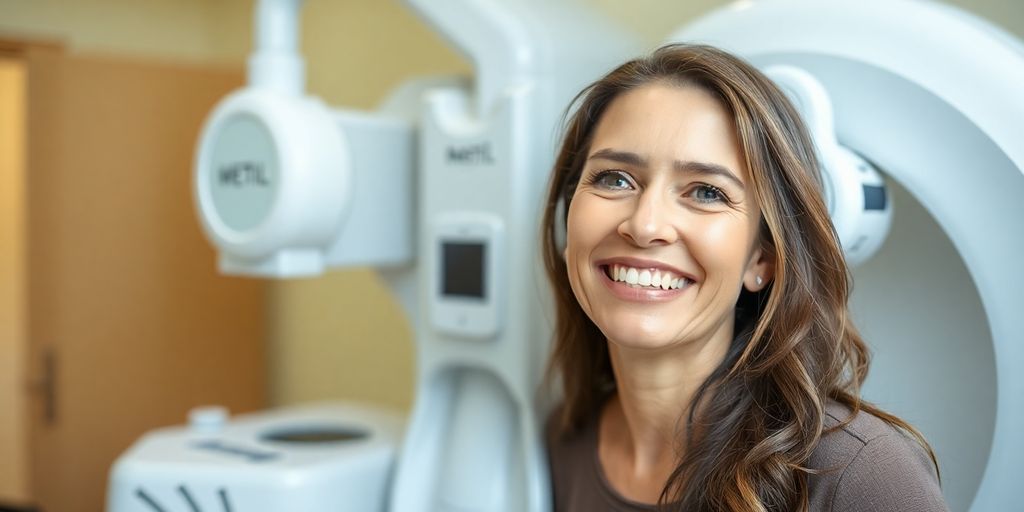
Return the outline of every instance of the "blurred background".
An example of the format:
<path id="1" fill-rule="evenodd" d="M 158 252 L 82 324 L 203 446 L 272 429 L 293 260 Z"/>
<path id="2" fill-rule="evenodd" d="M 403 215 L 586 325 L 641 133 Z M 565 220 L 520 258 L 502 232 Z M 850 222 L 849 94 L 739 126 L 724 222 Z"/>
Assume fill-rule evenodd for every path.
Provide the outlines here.
<path id="1" fill-rule="evenodd" d="M 252 2 L 248 0 L 0 0 L 0 510 L 101 511 L 109 464 L 142 434 L 156 427 L 183 422 L 190 407 L 214 403 L 228 406 L 234 413 L 324 399 L 367 401 L 405 411 L 412 403 L 414 362 L 409 323 L 370 270 L 334 271 L 320 278 L 274 282 L 217 275 L 215 254 L 202 237 L 192 206 L 191 165 L 200 124 L 218 99 L 244 82 L 244 64 L 251 44 Z M 301 21 L 309 91 L 333 105 L 372 109 L 392 88 L 414 76 L 470 73 L 469 64 L 397 0 L 308 0 Z M 675 28 L 727 2 L 719 0 L 583 0 L 629 29 L 653 48 Z M 948 2 L 989 20 L 1024 39 L 1024 2 L 1017 0 L 957 0 Z"/>

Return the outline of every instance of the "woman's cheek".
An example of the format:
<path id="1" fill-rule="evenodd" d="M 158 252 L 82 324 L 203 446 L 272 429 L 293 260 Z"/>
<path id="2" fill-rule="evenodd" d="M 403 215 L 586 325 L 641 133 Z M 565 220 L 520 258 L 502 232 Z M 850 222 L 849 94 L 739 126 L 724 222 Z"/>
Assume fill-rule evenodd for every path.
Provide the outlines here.
<path id="1" fill-rule="evenodd" d="M 717 262 L 726 263 L 742 262 L 746 259 L 749 242 L 749 231 L 745 222 L 728 215 L 716 215 L 701 222 L 699 232 L 693 234 L 695 243 L 692 249 L 696 258 L 700 261 L 710 264 Z"/>

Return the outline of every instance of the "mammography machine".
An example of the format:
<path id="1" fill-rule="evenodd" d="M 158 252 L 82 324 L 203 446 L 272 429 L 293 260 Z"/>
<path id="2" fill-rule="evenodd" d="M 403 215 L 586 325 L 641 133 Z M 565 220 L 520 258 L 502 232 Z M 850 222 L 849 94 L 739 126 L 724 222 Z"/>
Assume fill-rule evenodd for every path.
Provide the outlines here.
<path id="1" fill-rule="evenodd" d="M 296 53 L 298 0 L 259 0 L 255 50 L 249 62 L 249 85 L 222 101 L 204 127 L 196 159 L 195 198 L 204 231 L 219 251 L 222 272 L 280 278 L 314 275 L 336 266 L 371 265 L 380 268 L 415 325 L 418 373 L 416 401 L 399 446 L 401 420 L 361 406 L 283 410 L 230 420 L 215 410 L 195 411 L 190 426 L 153 432 L 126 453 L 112 470 L 108 509 L 117 512 L 160 510 L 239 510 L 546 511 L 551 507 L 540 424 L 550 402 L 537 395 L 550 333 L 538 247 L 540 203 L 557 140 L 560 117 L 575 91 L 641 49 L 613 25 L 568 2 L 463 0 L 408 0 L 409 5 L 472 59 L 476 70 L 472 86 L 457 80 L 422 80 L 403 85 L 374 113 L 331 108 L 304 94 L 302 58 Z M 1024 465 L 1024 383 L 1024 337 L 1013 321 L 1023 308 L 1024 276 L 1014 263 L 1024 251 L 1024 141 L 1019 124 L 1024 117 L 1024 45 L 983 21 L 941 4 L 916 0 L 840 2 L 765 0 L 736 2 L 674 32 L 667 41 L 711 43 L 750 59 L 781 85 L 807 119 L 826 170 L 829 208 L 855 275 L 854 314 L 877 356 L 864 394 L 920 427 L 937 451 L 947 498 L 953 510 L 1020 511 L 1019 484 Z"/>

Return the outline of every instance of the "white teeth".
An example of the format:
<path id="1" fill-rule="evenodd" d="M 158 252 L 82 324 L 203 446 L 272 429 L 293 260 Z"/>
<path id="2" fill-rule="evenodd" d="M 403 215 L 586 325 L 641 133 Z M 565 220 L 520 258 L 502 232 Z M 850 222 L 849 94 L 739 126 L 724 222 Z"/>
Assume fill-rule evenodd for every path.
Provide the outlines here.
<path id="1" fill-rule="evenodd" d="M 634 285 L 638 284 L 639 276 L 639 271 L 635 268 L 628 268 L 626 275 L 625 282 L 628 284 Z"/>
<path id="2" fill-rule="evenodd" d="M 652 283 L 652 276 L 650 270 L 642 270 L 639 274 L 638 284 L 641 286 L 650 286 Z"/>
<path id="3" fill-rule="evenodd" d="M 622 282 L 635 287 L 646 287 L 659 288 L 663 290 L 674 289 L 678 289 L 686 285 L 688 281 L 686 278 L 678 278 L 674 276 L 669 272 L 656 269 L 641 269 L 619 265 L 611 265 L 610 271 L 610 275 L 614 281 Z"/>

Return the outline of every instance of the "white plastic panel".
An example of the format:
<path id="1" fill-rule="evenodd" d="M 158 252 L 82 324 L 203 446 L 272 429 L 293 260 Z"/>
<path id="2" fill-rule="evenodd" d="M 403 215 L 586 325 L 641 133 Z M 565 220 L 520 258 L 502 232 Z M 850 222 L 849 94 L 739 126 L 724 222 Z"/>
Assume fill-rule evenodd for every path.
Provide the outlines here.
<path id="1" fill-rule="evenodd" d="M 417 398 L 406 440 L 407 449 L 400 458 L 391 505 L 393 511 L 445 510 L 546 511 L 549 507 L 548 481 L 533 401 L 536 365 L 531 359 L 532 346 L 546 342 L 543 324 L 536 323 L 537 290 L 532 288 L 536 235 L 535 214 L 546 165 L 538 165 L 539 153 L 525 149 L 540 147 L 538 133 L 528 130 L 529 112 L 539 99 L 536 89 L 526 87 L 505 92 L 486 119 L 475 120 L 467 92 L 456 88 L 439 89 L 426 96 L 426 112 L 421 126 L 419 230 L 427 236 L 420 237 L 419 305 L 424 314 L 417 328 L 418 365 Z M 507 247 L 494 262 L 493 305 L 501 328 L 483 344 L 479 338 L 437 329 L 434 314 L 446 306 L 437 294 L 442 263 L 438 242 L 446 238 L 474 238 L 474 233 L 459 234 L 457 224 L 476 219 L 475 239 L 491 238 L 498 247 Z M 507 500 L 494 509 L 495 502 L 468 489 L 458 490 L 460 475 L 471 474 L 500 483 Z M 515 423 L 494 430 L 486 443 L 470 437 L 453 437 L 449 434 L 497 417 L 506 417 Z M 490 460 L 509 460 L 501 475 L 495 475 Z M 498 410 L 470 405 L 487 400 Z"/>
<path id="2" fill-rule="evenodd" d="M 521 493 L 523 455 L 518 449 L 522 444 L 518 408 L 500 380 L 493 375 L 481 370 L 461 369 L 454 372 L 454 408 L 447 424 L 446 434 L 440 441 L 444 460 L 440 467 L 440 485 L 433 510 L 448 512 L 507 510 L 524 510 L 527 496 Z M 512 442 L 494 442 L 498 439 Z"/>
<path id="3" fill-rule="evenodd" d="M 428 268 L 429 286 L 433 299 L 430 303 L 432 327 L 447 335 L 484 341 L 494 339 L 501 328 L 502 305 L 506 289 L 504 256 L 506 251 L 504 223 L 494 215 L 469 212 L 450 212 L 436 218 L 428 235 L 434 246 L 435 267 Z"/>
<path id="4" fill-rule="evenodd" d="M 195 416 L 190 425 L 165 428 L 148 433 L 120 457 L 111 470 L 107 501 L 108 512 L 191 511 L 195 510 L 224 512 L 339 511 L 383 512 L 398 443 L 404 418 L 389 409 L 349 403 L 319 403 L 243 415 L 232 418 L 204 419 L 205 425 L 197 425 Z"/>
<path id="5" fill-rule="evenodd" d="M 864 396 L 887 410 L 894 411 L 924 431 L 938 453 L 944 492 L 952 511 L 967 510 L 981 480 L 991 446 L 995 420 L 996 394 L 995 355 L 989 328 L 978 292 L 964 263 L 951 242 L 936 221 L 913 196 L 894 181 L 889 187 L 899 208 L 890 237 L 875 258 L 853 271 L 855 282 L 851 305 L 854 318 L 874 356 L 871 372 L 863 390 Z"/>
<path id="6" fill-rule="evenodd" d="M 874 300 L 883 305 L 913 286 L 914 308 L 905 307 L 906 315 L 882 317 L 874 327 L 866 317 L 863 329 L 877 337 L 868 339 L 873 347 L 889 348 L 910 343 L 918 350 L 882 350 L 870 379 L 868 392 L 898 385 L 900 389 L 886 389 L 892 411 L 914 422 L 932 441 L 944 474 L 944 493 L 954 510 L 967 510 L 979 488 L 978 463 L 960 458 L 964 451 L 990 453 L 987 466 L 1010 463 L 998 470 L 986 470 L 994 483 L 1021 462 L 1000 459 L 1002 450 L 1024 450 L 1014 433 L 1015 411 L 1008 407 L 995 431 L 984 428 L 996 421 L 963 413 L 979 407 L 975 412 L 995 412 L 983 404 L 995 399 L 1014 401 L 996 382 L 1016 379 L 1016 372 L 999 375 L 999 366 L 1024 363 L 1024 358 L 1015 353 L 1020 344 L 1018 331 L 998 331 L 998 324 L 1014 321 L 1001 308 L 1023 309 L 1018 292 L 1012 290 L 1014 257 L 1005 251 L 1008 245 L 1024 250 L 1024 227 L 1010 219 L 1024 219 L 1024 204 L 1015 198 L 1024 197 L 1024 176 L 978 128 L 938 98 L 895 75 L 863 64 L 817 56 L 791 55 L 785 58 L 814 70 L 836 99 L 838 137 L 864 154 L 913 197 L 906 207 L 919 203 L 932 216 L 955 247 L 978 291 L 965 287 L 956 299 L 945 296 L 953 276 L 923 288 L 924 278 L 938 278 L 935 268 L 944 253 L 888 240 L 920 257 L 916 271 L 899 272 L 898 262 L 884 270 L 877 265 L 871 268 L 883 276 L 855 286 L 860 304 Z M 908 210 L 909 219 L 901 219 L 902 203 L 894 207 L 894 223 L 917 222 L 908 229 L 926 233 L 931 221 Z M 971 295 L 979 294 L 989 324 L 970 324 Z M 965 381 L 956 393 L 935 393 L 952 383 L 953 374 Z M 984 208 L 972 203 L 978 182 L 984 182 Z M 988 333 L 980 338 L 962 339 L 965 328 L 972 333 Z M 917 330 L 921 333 L 911 340 L 895 339 Z M 995 510 L 1001 507 L 975 505 L 974 510 Z M 1009 435 L 998 447 L 1001 428 Z M 932 311 L 924 319 L 911 312 Z M 846 77 L 852 72 L 859 78 L 852 84 Z"/>

